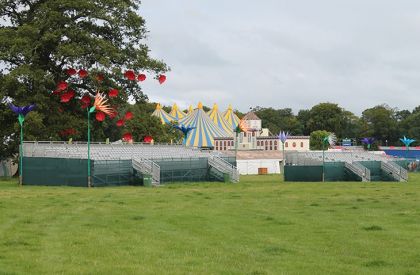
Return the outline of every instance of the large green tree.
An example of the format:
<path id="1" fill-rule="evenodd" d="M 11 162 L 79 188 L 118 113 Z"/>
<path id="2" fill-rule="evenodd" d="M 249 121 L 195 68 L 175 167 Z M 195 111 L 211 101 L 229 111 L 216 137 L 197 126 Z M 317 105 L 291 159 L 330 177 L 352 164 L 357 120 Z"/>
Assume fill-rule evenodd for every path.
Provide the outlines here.
<path id="1" fill-rule="evenodd" d="M 138 13 L 140 0 L 1 0 L 0 5 L 0 19 L 2 23 L 0 30 L 0 98 L 0 113 L 1 121 L 0 136 L 2 140 L 0 156 L 10 155 L 16 143 L 15 128 L 15 119 L 7 110 L 6 101 L 12 100 L 17 106 L 35 102 L 38 106 L 38 110 L 28 117 L 26 131 L 29 137 L 32 131 L 37 130 L 36 139 L 59 139 L 63 127 L 75 127 L 80 134 L 80 138 L 85 138 L 84 111 L 74 102 L 65 105 L 59 104 L 59 99 L 51 97 L 51 92 L 55 89 L 57 81 L 68 79 L 65 69 L 70 67 L 86 69 L 91 75 L 101 72 L 106 78 L 100 85 L 92 78 L 78 84 L 76 98 L 87 92 L 94 94 L 98 89 L 104 91 L 112 87 L 125 90 L 112 103 L 124 108 L 129 97 L 139 103 L 147 100 L 137 82 L 129 82 L 122 77 L 125 70 L 146 71 L 156 75 L 169 69 L 163 62 L 150 58 L 149 49 L 145 43 L 146 34 L 145 21 Z M 108 121 L 104 125 L 94 124 L 93 139 L 103 139 L 114 125 Z M 37 121 L 37 128 L 29 127 L 32 119 Z M 114 138 L 118 136 L 116 132 Z"/>
<path id="2" fill-rule="evenodd" d="M 372 108 L 366 109 L 362 114 L 363 128 L 361 132 L 362 136 L 369 136 L 374 137 L 378 140 L 380 144 L 385 145 L 386 143 L 395 145 L 398 144 L 398 139 L 399 133 L 397 119 L 395 110 L 386 105 L 379 105 Z"/>
<path id="3" fill-rule="evenodd" d="M 267 108 L 257 107 L 253 109 L 253 110 L 262 121 L 262 126 L 269 129 L 273 134 L 279 134 L 280 130 L 287 131 L 294 135 L 298 135 L 302 134 L 302 126 L 290 108 L 281 109 Z"/>

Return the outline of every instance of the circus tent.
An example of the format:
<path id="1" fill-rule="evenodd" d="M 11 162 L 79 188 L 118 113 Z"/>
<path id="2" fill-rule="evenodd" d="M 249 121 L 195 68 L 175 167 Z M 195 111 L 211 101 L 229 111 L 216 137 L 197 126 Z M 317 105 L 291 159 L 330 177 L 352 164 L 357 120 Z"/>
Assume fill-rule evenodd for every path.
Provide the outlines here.
<path id="1" fill-rule="evenodd" d="M 187 115 L 191 114 L 194 110 L 192 106 L 193 105 L 190 105 L 188 111 Z"/>
<path id="2" fill-rule="evenodd" d="M 232 133 L 234 128 L 230 123 L 228 123 L 221 113 L 219 111 L 218 105 L 216 104 L 215 103 L 212 110 L 211 110 L 207 113 L 212 121 L 218 126 L 222 129 L 228 133 Z"/>
<path id="3" fill-rule="evenodd" d="M 167 124 L 173 122 L 171 121 L 176 121 L 176 118 L 172 116 L 163 110 L 160 104 L 158 103 L 155 110 L 152 114 L 152 115 L 157 117 L 161 120 L 162 124 Z"/>
<path id="4" fill-rule="evenodd" d="M 228 133 L 222 129 L 217 126 L 204 111 L 202 103 L 200 102 L 197 109 L 196 109 L 189 115 L 183 119 L 182 118 L 179 122 L 180 125 L 184 125 L 186 127 L 194 127 L 188 134 L 186 140 L 186 145 L 196 147 L 214 147 L 214 137 L 227 137 L 233 134 Z"/>
<path id="5" fill-rule="evenodd" d="M 223 116 L 225 119 L 230 125 L 232 129 L 235 129 L 238 125 L 240 121 L 240 120 L 237 115 L 233 112 L 233 109 L 231 105 L 230 104 L 228 108 L 223 114 Z"/>
<path id="6" fill-rule="evenodd" d="M 179 109 L 176 103 L 174 103 L 170 113 L 168 113 L 178 121 L 186 116 L 186 114 L 180 110 Z"/>

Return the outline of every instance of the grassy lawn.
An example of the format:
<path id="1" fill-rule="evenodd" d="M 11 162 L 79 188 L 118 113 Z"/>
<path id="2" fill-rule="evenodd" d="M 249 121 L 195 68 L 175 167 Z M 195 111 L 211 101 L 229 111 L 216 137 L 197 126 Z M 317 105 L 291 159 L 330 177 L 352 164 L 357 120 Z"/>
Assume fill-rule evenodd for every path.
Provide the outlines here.
<path id="1" fill-rule="evenodd" d="M 244 176 L 239 184 L 206 183 L 196 184 L 176 184 L 158 188 L 125 187 L 111 188 L 35 187 L 17 187 L 15 181 L 0 180 L 0 274 L 49 274 L 66 273 L 113 274 L 327 274 L 420 274 L 420 175 L 411 174 L 411 183 L 282 183 L 280 176 Z"/>

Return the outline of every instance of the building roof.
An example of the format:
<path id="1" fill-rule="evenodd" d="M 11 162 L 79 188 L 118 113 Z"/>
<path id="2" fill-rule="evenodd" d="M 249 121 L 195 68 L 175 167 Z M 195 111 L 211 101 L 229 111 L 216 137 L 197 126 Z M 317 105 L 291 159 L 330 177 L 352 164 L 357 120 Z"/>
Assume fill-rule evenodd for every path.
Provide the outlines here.
<path id="1" fill-rule="evenodd" d="M 261 120 L 254 112 L 250 112 L 246 114 L 242 119 L 245 120 Z"/>
<path id="2" fill-rule="evenodd" d="M 240 150 L 235 153 L 234 151 L 228 151 L 224 152 L 225 154 L 233 156 L 236 154 L 236 159 L 239 160 L 248 160 L 269 159 L 278 159 L 282 160 L 283 159 L 283 155 L 281 151 L 271 151 L 251 150 Z"/>
<path id="3" fill-rule="evenodd" d="M 215 124 L 206 113 L 203 109 L 202 103 L 200 102 L 197 109 L 196 109 L 189 115 L 183 119 L 182 118 L 179 122 L 180 125 L 184 125 L 186 127 L 195 127 L 187 134 L 186 143 L 187 146 L 200 147 L 214 147 L 214 137 L 218 137 L 231 136 L 232 134 L 225 131 Z"/>

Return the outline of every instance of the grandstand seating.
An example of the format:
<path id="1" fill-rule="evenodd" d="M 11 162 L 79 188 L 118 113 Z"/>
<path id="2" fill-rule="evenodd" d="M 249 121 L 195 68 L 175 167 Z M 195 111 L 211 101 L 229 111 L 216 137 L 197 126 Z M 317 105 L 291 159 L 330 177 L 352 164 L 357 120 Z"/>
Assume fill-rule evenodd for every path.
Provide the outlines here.
<path id="1" fill-rule="evenodd" d="M 113 160 L 133 160 L 133 169 L 142 173 L 151 174 L 154 184 L 159 184 L 160 180 L 160 167 L 156 162 L 160 160 L 170 161 L 185 160 L 196 160 L 204 158 L 208 159 L 208 164 L 223 174 L 226 173 L 230 174 L 231 181 L 235 182 L 239 181 L 239 175 L 235 166 L 233 166 L 228 162 L 222 159 L 229 157 L 220 152 L 199 149 L 194 147 L 187 147 L 183 145 L 138 143 L 91 143 L 90 150 L 91 159 L 96 161 Z M 24 157 L 58 158 L 87 159 L 88 151 L 88 146 L 86 142 L 75 142 L 71 144 L 63 142 L 24 142 Z"/>

